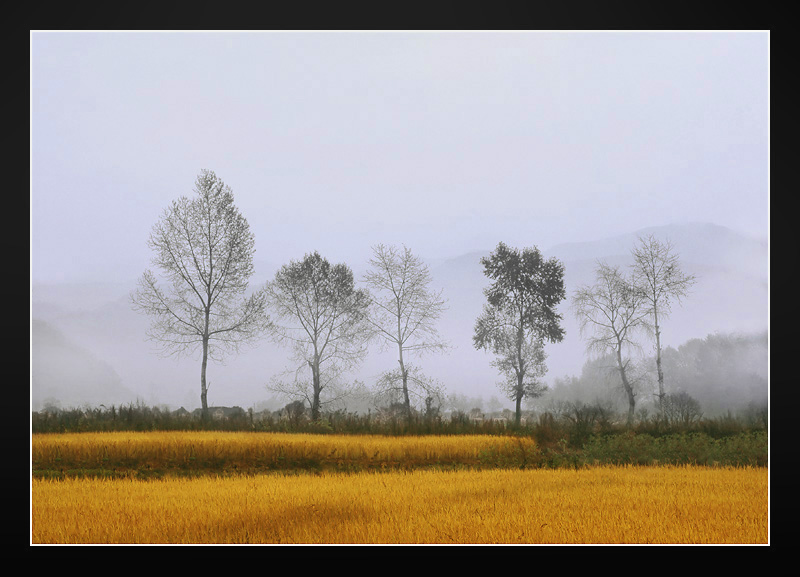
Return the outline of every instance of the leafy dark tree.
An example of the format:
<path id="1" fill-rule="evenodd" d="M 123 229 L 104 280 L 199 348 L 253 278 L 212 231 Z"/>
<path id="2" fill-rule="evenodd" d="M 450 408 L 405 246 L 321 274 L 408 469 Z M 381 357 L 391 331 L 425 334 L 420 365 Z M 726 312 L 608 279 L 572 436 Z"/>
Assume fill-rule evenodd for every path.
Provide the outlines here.
<path id="1" fill-rule="evenodd" d="M 270 326 L 271 336 L 279 343 L 292 345 L 297 366 L 294 372 L 294 380 L 287 383 L 279 380 L 269 387 L 274 391 L 292 397 L 305 399 L 309 404 L 312 420 L 319 420 L 322 402 L 331 402 L 346 394 L 346 385 L 340 380 L 343 373 L 354 367 L 365 357 L 371 330 L 368 320 L 369 295 L 366 291 L 355 287 L 352 270 L 345 264 L 332 265 L 317 253 L 306 255 L 302 261 L 295 261 L 283 266 L 266 286 L 267 302 L 275 316 Z M 323 391 L 329 395 L 326 400 Z"/>
<path id="2" fill-rule="evenodd" d="M 481 259 L 485 275 L 493 281 L 484 291 L 487 301 L 475 325 L 473 343 L 476 348 L 491 351 L 497 357 L 493 364 L 506 379 L 499 386 L 516 405 L 515 423 L 520 424 L 522 399 L 539 397 L 546 389 L 540 378 L 546 373 L 544 342 L 560 342 L 566 334 L 560 323 L 562 318 L 555 308 L 565 296 L 563 265 L 555 258 L 545 259 L 536 247 L 519 250 L 510 248 L 501 242 L 490 256 Z"/>
<path id="3" fill-rule="evenodd" d="M 377 382 L 381 393 L 390 398 L 399 397 L 405 408 L 407 418 L 411 417 L 411 393 L 417 393 L 420 401 L 427 399 L 429 405 L 436 399 L 443 399 L 442 392 L 435 382 L 424 376 L 419 368 L 409 363 L 410 357 L 419 357 L 426 353 L 444 351 L 448 346 L 438 334 L 436 322 L 445 309 L 445 302 L 441 297 L 441 291 L 437 292 L 429 288 L 432 280 L 428 267 L 405 246 L 401 249 L 379 245 L 373 247 L 373 257 L 369 262 L 371 268 L 363 278 L 370 290 L 371 300 L 370 323 L 383 346 L 397 349 L 399 367 L 395 370 L 386 371 Z"/>
<path id="4" fill-rule="evenodd" d="M 638 246 L 633 249 L 632 254 L 634 258 L 634 281 L 640 289 L 650 309 L 656 352 L 656 362 L 658 385 L 658 399 L 659 409 L 663 410 L 663 402 L 665 395 L 664 376 L 662 364 L 661 330 L 660 321 L 668 317 L 673 302 L 679 302 L 687 295 L 690 288 L 696 281 L 694 276 L 684 274 L 681 270 L 678 255 L 674 253 L 673 248 L 669 241 L 662 242 L 651 235 L 647 237 L 640 237 Z"/>
<path id="5" fill-rule="evenodd" d="M 132 308 L 153 317 L 147 336 L 160 344 L 165 354 L 179 356 L 201 350 L 200 398 L 204 417 L 208 417 L 207 359 L 221 361 L 227 353 L 236 352 L 242 343 L 251 343 L 261 336 L 265 321 L 265 296 L 261 289 L 247 296 L 248 283 L 253 271 L 254 237 L 246 220 L 235 205 L 232 190 L 211 171 L 203 170 L 196 180 L 193 198 L 182 197 L 172 203 L 152 229 L 148 244 L 155 254 L 151 263 L 162 273 L 167 285 L 162 287 L 154 273 L 146 269 L 131 297 Z"/>
<path id="6" fill-rule="evenodd" d="M 622 385 L 628 399 L 629 407 L 626 425 L 632 426 L 635 411 L 636 395 L 634 384 L 629 374 L 631 360 L 627 355 L 629 349 L 638 347 L 634 334 L 648 326 L 649 311 L 644 293 L 616 267 L 600 262 L 596 268 L 596 280 L 594 285 L 581 287 L 574 293 L 572 303 L 573 311 L 580 323 L 580 331 L 587 339 L 587 349 L 601 354 L 614 353 Z"/>
<path id="7" fill-rule="evenodd" d="M 283 412 L 290 423 L 296 427 L 301 423 L 306 413 L 306 407 L 303 401 L 297 400 L 289 403 L 284 407 Z"/>

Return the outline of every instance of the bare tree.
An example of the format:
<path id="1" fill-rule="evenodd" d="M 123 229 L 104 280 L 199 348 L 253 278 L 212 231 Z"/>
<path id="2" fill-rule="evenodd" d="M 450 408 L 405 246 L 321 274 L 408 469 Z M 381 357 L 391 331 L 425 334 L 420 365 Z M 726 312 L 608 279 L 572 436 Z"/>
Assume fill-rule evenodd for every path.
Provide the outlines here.
<path id="1" fill-rule="evenodd" d="M 432 280 L 428 267 L 406 247 L 399 248 L 381 245 L 373 246 L 373 257 L 369 262 L 371 268 L 365 275 L 363 279 L 370 289 L 371 298 L 370 323 L 385 348 L 391 347 L 397 350 L 399 367 L 395 370 L 386 371 L 377 382 L 380 392 L 390 397 L 400 397 L 408 419 L 411 415 L 411 394 L 419 394 L 420 400 L 428 400 L 428 404 L 442 397 L 442 392 L 433 380 L 424 376 L 418 367 L 409 363 L 410 357 L 419 357 L 427 353 L 444 351 L 449 347 L 440 337 L 435 324 L 445 309 L 445 302 L 441 296 L 442 292 L 433 291 L 429 287 Z"/>
<path id="2" fill-rule="evenodd" d="M 266 287 L 267 301 L 276 318 L 270 325 L 271 335 L 276 342 L 291 345 L 297 365 L 293 382 L 287 384 L 277 381 L 268 388 L 296 398 L 304 396 L 310 404 L 312 420 L 319 419 L 324 390 L 330 393 L 343 388 L 341 378 L 344 372 L 354 367 L 365 357 L 371 332 L 368 322 L 369 294 L 364 290 L 356 289 L 351 269 L 345 264 L 332 265 L 317 253 L 305 255 L 303 260 L 284 265 Z"/>
<path id="3" fill-rule="evenodd" d="M 154 272 L 146 269 L 131 297 L 132 308 L 154 318 L 147 334 L 150 339 L 159 342 L 165 354 L 179 356 L 201 350 L 200 398 L 204 417 L 208 416 L 207 394 L 209 386 L 206 377 L 208 359 L 221 361 L 227 353 L 238 351 L 240 344 L 253 342 L 261 335 L 266 320 L 264 293 L 260 289 L 247 297 L 248 283 L 253 271 L 254 237 L 247 222 L 235 205 L 232 190 L 211 171 L 203 170 L 195 181 L 195 198 L 182 197 L 172 203 L 152 229 L 148 244 L 155 253 L 151 263 L 162 272 L 168 285 L 162 289 Z"/>
<path id="4" fill-rule="evenodd" d="M 624 277 L 618 267 L 599 262 L 595 270 L 596 280 L 594 285 L 579 287 L 574 294 L 572 300 L 573 312 L 579 321 L 581 334 L 587 338 L 587 349 L 601 354 L 614 353 L 623 389 L 627 395 L 629 407 L 627 418 L 628 427 L 633 424 L 636 399 L 636 392 L 628 373 L 630 358 L 625 354 L 632 348 L 638 348 L 638 344 L 634 339 L 636 333 L 648 326 L 649 311 L 643 292 L 629 279 Z"/>
<path id="5" fill-rule="evenodd" d="M 640 237 L 638 246 L 632 250 L 634 261 L 633 268 L 635 282 L 640 288 L 649 307 L 655 339 L 659 410 L 663 410 L 663 403 L 665 395 L 664 376 L 662 365 L 662 358 L 660 321 L 668 317 L 673 301 L 681 302 L 696 281 L 694 276 L 682 273 L 678 257 L 669 241 L 661 242 L 651 235 L 645 238 Z"/>
<path id="6" fill-rule="evenodd" d="M 679 391 L 665 395 L 663 401 L 661 409 L 663 419 L 669 425 L 687 428 L 702 418 L 703 414 L 700 403 L 685 391 Z"/>
<path id="7" fill-rule="evenodd" d="M 539 380 L 546 372 L 543 341 L 558 342 L 563 340 L 564 330 L 560 324 L 561 316 L 555 309 L 565 295 L 563 265 L 555 258 L 545 260 L 536 247 L 519 250 L 510 248 L 501 242 L 489 257 L 481 259 L 485 274 L 494 282 L 483 291 L 488 300 L 475 324 L 473 343 L 477 349 L 490 350 L 498 357 L 493 363 L 506 378 L 499 386 L 516 404 L 515 422 L 519 425 L 521 418 L 521 403 L 523 399 L 540 396 L 546 388 Z"/>

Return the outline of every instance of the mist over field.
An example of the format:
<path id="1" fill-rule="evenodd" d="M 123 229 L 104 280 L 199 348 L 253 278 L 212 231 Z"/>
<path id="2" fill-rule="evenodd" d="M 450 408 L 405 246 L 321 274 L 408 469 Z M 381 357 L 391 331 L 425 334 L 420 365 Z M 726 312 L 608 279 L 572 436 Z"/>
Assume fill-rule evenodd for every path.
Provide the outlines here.
<path id="1" fill-rule="evenodd" d="M 64 407 L 141 401 L 191 409 L 199 406 L 199 360 L 161 358 L 144 338 L 149 319 L 132 311 L 128 297 L 136 282 L 123 283 L 34 284 L 32 288 L 32 402 L 35 410 L 55 400 Z M 672 241 L 686 273 L 697 275 L 697 283 L 682 305 L 676 307 L 662 325 L 663 346 L 678 349 L 689 341 L 716 335 L 758 336 L 768 330 L 768 259 L 766 243 L 715 225 L 701 223 L 648 228 L 595 242 L 561 244 L 543 250 L 545 256 L 558 258 L 564 264 L 567 298 L 560 307 L 567 336 L 562 342 L 546 345 L 548 372 L 545 379 L 553 389 L 556 380 L 580 376 L 585 363 L 594 357 L 587 354 L 576 321 L 569 309 L 569 296 L 578 285 L 591 283 L 597 258 L 627 266 L 637 235 L 652 234 Z M 441 334 L 453 347 L 447 355 L 429 355 L 417 361 L 427 374 L 439 380 L 450 394 L 482 399 L 486 403 L 495 396 L 505 408 L 511 406 L 495 385 L 499 378 L 491 364 L 492 355 L 475 349 L 472 343 L 473 326 L 485 299 L 481 290 L 488 284 L 478 259 L 489 254 L 489 249 L 430 262 L 434 288 L 441 288 L 448 307 L 439 324 Z M 211 363 L 208 370 L 210 405 L 253 407 L 283 405 L 266 387 L 272 377 L 290 366 L 289 351 L 264 338 L 258 345 L 231 357 L 224 365 Z M 750 359 L 738 358 L 738 366 L 714 366 L 721 373 L 753 374 L 758 378 L 736 386 L 742 390 L 714 390 L 714 382 L 696 383 L 691 393 L 709 408 L 738 407 L 766 398 L 767 342 L 756 339 L 756 345 L 748 346 Z M 350 377 L 371 386 L 381 371 L 395 368 L 396 354 L 373 345 L 365 362 Z M 596 390 L 572 391 L 566 398 L 581 397 L 586 403 L 609 392 L 599 383 Z M 252 284 L 256 286 L 270 278 L 270 265 L 262 262 Z M 642 355 L 653 355 L 653 342 L 642 338 Z M 358 276 L 367 263 L 350 263 Z M 352 403 L 353 410 L 367 410 L 364 404 Z M 547 394 L 532 406 L 541 405 L 549 399 Z M 668 370 L 667 385 L 676 384 Z"/>
<path id="2" fill-rule="evenodd" d="M 474 348 L 473 335 L 488 281 L 479 262 L 502 242 L 516 249 L 535 247 L 564 264 L 567 297 L 559 306 L 566 335 L 562 342 L 546 344 L 548 392 L 529 406 L 537 409 L 562 400 L 615 398 L 611 384 L 591 372 L 602 360 L 588 355 L 569 304 L 576 288 L 593 282 L 597 260 L 627 268 L 639 235 L 671 242 L 683 271 L 698 281 L 661 325 L 667 391 L 687 390 L 709 413 L 765 401 L 768 390 L 769 269 L 769 33 L 83 33 L 33 32 L 31 40 L 31 409 L 139 402 L 192 410 L 200 406 L 200 358 L 163 358 L 145 335 L 151 319 L 132 310 L 130 296 L 154 255 L 146 243 L 153 227 L 173 201 L 192 194 L 192 183 L 202 169 L 213 170 L 229 187 L 254 236 L 256 252 L 250 291 L 273 279 L 278 268 L 316 250 L 332 264 L 347 263 L 360 286 L 375 244 L 405 245 L 430 266 L 432 289 L 441 289 L 448 308 L 436 324 L 452 350 L 411 360 L 465 406 L 512 408 L 499 389 L 492 355 Z M 265 338 L 208 368 L 208 405 L 277 409 L 289 402 L 266 389 L 272 378 L 291 367 L 290 351 Z M 397 368 L 397 353 L 371 345 L 366 361 L 344 378 L 372 387 L 381 372 Z M 640 338 L 642 406 L 652 397 L 653 342 Z M 364 413 L 369 404 L 354 398 L 348 408 Z"/>

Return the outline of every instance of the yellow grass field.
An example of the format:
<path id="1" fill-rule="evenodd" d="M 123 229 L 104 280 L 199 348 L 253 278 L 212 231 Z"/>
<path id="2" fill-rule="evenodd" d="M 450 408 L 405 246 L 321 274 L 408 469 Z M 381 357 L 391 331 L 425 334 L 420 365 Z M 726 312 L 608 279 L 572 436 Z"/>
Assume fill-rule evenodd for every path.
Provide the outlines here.
<path id="1" fill-rule="evenodd" d="M 651 467 L 594 467 L 581 469 L 533 470 L 434 471 L 430 470 L 359 473 L 287 474 L 188 477 L 168 477 L 156 480 L 70 478 L 59 480 L 32 479 L 32 543 L 184 543 L 234 544 L 238 543 L 477 544 L 592 544 L 677 543 L 768 544 L 768 473 L 766 468 Z"/>
<path id="2" fill-rule="evenodd" d="M 538 449 L 533 439 L 483 435 L 421 436 L 333 435 L 289 433 L 192 432 L 101 432 L 95 433 L 39 434 L 32 436 L 32 461 L 34 470 L 84 469 L 120 469 L 133 468 L 145 470 L 214 469 L 229 471 L 302 468 L 327 464 L 340 468 L 386 468 L 432 466 L 478 465 L 482 463 L 496 464 L 504 461 L 524 462 L 525 457 L 533 457 Z"/>

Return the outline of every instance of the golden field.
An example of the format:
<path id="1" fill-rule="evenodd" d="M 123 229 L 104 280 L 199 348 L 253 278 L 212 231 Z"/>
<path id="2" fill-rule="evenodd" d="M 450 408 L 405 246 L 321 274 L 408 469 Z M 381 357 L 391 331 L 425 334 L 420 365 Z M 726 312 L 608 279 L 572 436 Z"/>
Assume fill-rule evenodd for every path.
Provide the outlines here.
<path id="1" fill-rule="evenodd" d="M 349 467 L 358 469 L 367 468 L 473 465 L 506 461 L 523 462 L 526 457 L 533 457 L 538 449 L 531 438 L 480 435 L 422 436 L 334 435 L 296 433 L 271 433 L 207 432 L 106 432 L 51 434 L 37 434 L 32 437 L 33 470 L 91 469 L 122 470 L 174 470 L 213 469 L 230 471 L 305 468 L 327 465 L 340 469 Z"/>
<path id="2" fill-rule="evenodd" d="M 684 543 L 768 544 L 768 468 L 762 467 L 638 466 L 598 466 L 570 469 L 502 468 L 503 459 L 515 462 L 537 449 L 531 439 L 486 436 L 400 437 L 251 433 L 134 433 L 38 434 L 31 437 L 33 461 L 31 543 L 258 543 L 459 544 Z M 91 471 L 153 469 L 165 473 L 151 479 L 135 476 L 36 476 L 37 469 L 53 471 L 59 467 Z M 324 463 L 336 463 L 339 470 L 327 470 Z M 303 464 L 312 465 L 311 472 L 300 472 Z"/>
<path id="3" fill-rule="evenodd" d="M 380 473 L 301 475 L 274 474 L 146 480 L 77 478 L 61 480 L 32 480 L 32 543 L 352 543 L 367 544 L 458 543 L 462 544 L 723 543 L 753 544 L 768 543 L 767 469 L 757 468 L 657 467 L 599 467 L 574 470 L 399 471 Z"/>

